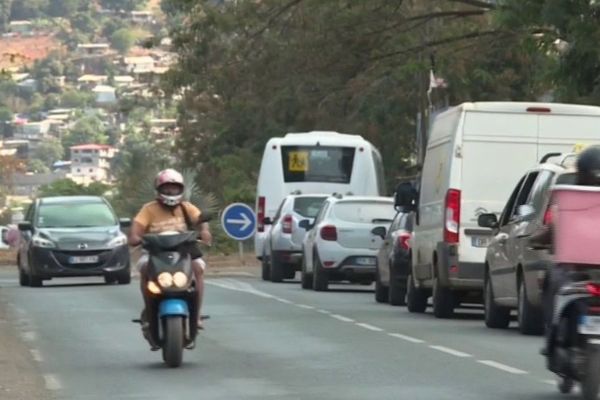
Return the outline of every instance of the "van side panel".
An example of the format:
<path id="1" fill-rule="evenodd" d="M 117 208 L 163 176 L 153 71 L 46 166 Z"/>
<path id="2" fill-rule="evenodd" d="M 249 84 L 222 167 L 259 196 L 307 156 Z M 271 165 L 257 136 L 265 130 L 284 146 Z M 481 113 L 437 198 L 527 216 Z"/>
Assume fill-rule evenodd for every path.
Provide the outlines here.
<path id="1" fill-rule="evenodd" d="M 418 222 L 415 226 L 413 256 L 415 278 L 421 280 L 430 279 L 432 274 L 433 257 L 438 242 L 443 241 L 444 205 L 446 193 L 450 185 L 450 179 L 453 149 L 456 138 L 457 128 L 461 114 L 461 109 L 457 108 L 438 116 L 433 125 L 424 162 L 421 180 Z"/>

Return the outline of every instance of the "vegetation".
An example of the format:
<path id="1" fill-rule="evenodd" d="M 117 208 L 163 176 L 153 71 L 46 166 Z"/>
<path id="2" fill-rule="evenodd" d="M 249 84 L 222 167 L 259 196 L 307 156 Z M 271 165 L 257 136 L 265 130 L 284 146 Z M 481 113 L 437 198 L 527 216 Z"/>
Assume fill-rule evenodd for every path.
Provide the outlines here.
<path id="1" fill-rule="evenodd" d="M 38 196 L 42 197 L 55 196 L 82 195 L 99 196 L 103 196 L 110 190 L 110 186 L 99 182 L 94 182 L 87 186 L 84 186 L 76 183 L 70 179 L 63 179 L 55 181 L 51 184 L 42 186 L 39 190 Z"/>

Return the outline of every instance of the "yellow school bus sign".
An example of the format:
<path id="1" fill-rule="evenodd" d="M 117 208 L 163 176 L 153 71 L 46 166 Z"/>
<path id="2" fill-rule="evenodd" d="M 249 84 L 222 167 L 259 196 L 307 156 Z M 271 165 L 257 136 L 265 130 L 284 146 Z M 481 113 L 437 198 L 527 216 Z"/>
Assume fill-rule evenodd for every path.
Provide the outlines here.
<path id="1" fill-rule="evenodd" d="M 308 152 L 304 151 L 294 151 L 289 153 L 288 166 L 288 170 L 291 172 L 307 172 L 309 168 L 309 161 L 308 163 L 309 156 Z"/>

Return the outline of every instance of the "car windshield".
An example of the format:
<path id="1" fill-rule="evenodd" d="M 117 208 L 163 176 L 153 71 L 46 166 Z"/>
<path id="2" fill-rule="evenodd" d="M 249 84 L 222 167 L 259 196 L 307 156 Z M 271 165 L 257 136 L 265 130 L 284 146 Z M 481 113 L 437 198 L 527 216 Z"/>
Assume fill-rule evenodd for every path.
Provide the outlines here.
<path id="1" fill-rule="evenodd" d="M 117 224 L 117 220 L 111 209 L 105 203 L 99 202 L 85 202 L 81 203 L 71 203 L 41 204 L 37 218 L 37 226 L 40 228 L 65 228 L 88 227 L 95 227 L 112 226 Z"/>
<path id="2" fill-rule="evenodd" d="M 382 202 L 350 201 L 352 202 L 344 202 L 336 204 L 333 211 L 336 218 L 344 221 L 358 223 L 380 223 L 387 222 L 391 223 L 396 213 L 392 203 Z"/>
<path id="3" fill-rule="evenodd" d="M 309 218 L 315 218 L 318 213 L 320 209 L 322 204 L 327 197 L 323 196 L 324 197 L 306 197 L 296 198 L 294 202 L 294 212 L 304 217 Z"/>

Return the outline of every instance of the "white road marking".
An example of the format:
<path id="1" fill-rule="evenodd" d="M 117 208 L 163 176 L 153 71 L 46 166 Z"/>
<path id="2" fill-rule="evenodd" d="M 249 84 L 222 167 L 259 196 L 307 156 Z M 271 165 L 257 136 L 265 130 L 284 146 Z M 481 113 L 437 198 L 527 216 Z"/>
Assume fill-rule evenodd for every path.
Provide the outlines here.
<path id="1" fill-rule="evenodd" d="M 273 297 L 273 299 L 279 302 L 286 304 L 292 304 L 294 303 L 286 299 L 277 297 Z"/>
<path id="2" fill-rule="evenodd" d="M 316 308 L 314 307 L 309 305 L 301 304 L 296 304 L 297 307 L 309 310 L 313 310 Z"/>
<path id="3" fill-rule="evenodd" d="M 343 322 L 354 322 L 356 321 L 352 319 L 341 315 L 335 314 L 333 314 L 329 315 L 333 318 Z"/>
<path id="4" fill-rule="evenodd" d="M 332 313 L 326 310 L 320 309 L 316 309 L 317 312 L 325 315 L 329 315 Z"/>
<path id="5" fill-rule="evenodd" d="M 267 298 L 275 298 L 275 296 L 265 292 L 256 289 L 247 283 L 231 279 L 207 279 L 205 282 L 206 284 L 215 286 L 230 290 L 243 292 L 252 294 L 260 297 Z"/>
<path id="6" fill-rule="evenodd" d="M 477 362 L 506 372 L 514 374 L 528 374 L 528 372 L 520 369 L 516 368 L 497 362 L 490 360 L 477 360 Z"/>
<path id="7" fill-rule="evenodd" d="M 363 323 L 356 323 L 357 326 L 373 331 L 379 332 L 383 331 L 383 329 L 369 324 Z"/>
<path id="8" fill-rule="evenodd" d="M 429 347 L 435 350 L 437 350 L 458 357 L 466 358 L 467 357 L 472 357 L 472 355 L 467 353 L 450 348 L 443 346 L 434 345 L 430 345 Z"/>
<path id="9" fill-rule="evenodd" d="M 35 349 L 30 349 L 30 351 L 34 360 L 37 362 L 43 362 L 43 358 L 39 350 Z"/>
<path id="10" fill-rule="evenodd" d="M 24 341 L 29 342 L 35 341 L 37 337 L 37 336 L 36 332 L 32 331 L 24 331 L 26 332 L 22 332 L 21 335 Z"/>
<path id="11" fill-rule="evenodd" d="M 44 377 L 45 382 L 47 390 L 54 390 L 52 391 L 61 390 L 62 386 L 60 382 L 56 376 L 52 374 L 45 374 Z"/>
<path id="12" fill-rule="evenodd" d="M 401 334 L 397 333 L 388 333 L 389 336 L 404 340 L 416 344 L 425 343 L 425 341 L 417 338 Z"/>
<path id="13" fill-rule="evenodd" d="M 553 380 L 542 380 L 539 382 L 554 386 L 558 383 L 557 382 Z"/>

